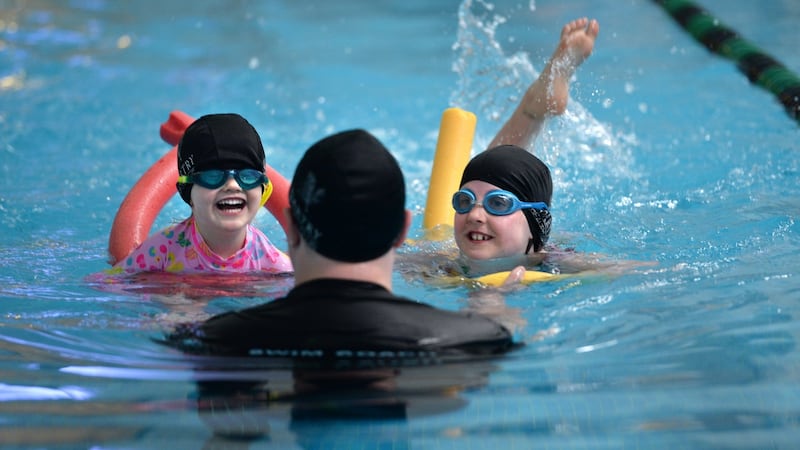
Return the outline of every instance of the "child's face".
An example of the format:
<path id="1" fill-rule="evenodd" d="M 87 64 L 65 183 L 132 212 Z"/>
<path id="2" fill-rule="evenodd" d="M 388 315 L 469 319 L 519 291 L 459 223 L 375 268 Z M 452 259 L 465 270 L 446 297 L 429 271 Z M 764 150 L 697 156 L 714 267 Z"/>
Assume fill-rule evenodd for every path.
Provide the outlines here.
<path id="1" fill-rule="evenodd" d="M 207 189 L 197 184 L 193 185 L 191 193 L 193 215 L 199 229 L 209 233 L 214 232 L 237 232 L 243 230 L 255 217 L 259 210 L 262 191 L 261 186 L 246 191 L 241 188 L 233 177 L 229 177 L 224 185 L 215 189 Z"/>
<path id="2" fill-rule="evenodd" d="M 455 214 L 454 224 L 455 240 L 462 253 L 469 258 L 480 260 L 518 256 L 525 252 L 529 240 L 532 236 L 526 219 L 521 209 L 507 216 L 495 216 L 487 213 L 482 206 L 474 205 L 470 211 L 464 214 Z M 477 203 L 482 203 L 485 194 L 500 188 L 487 182 L 474 180 L 464 184 L 461 189 L 469 189 L 475 194 Z"/>

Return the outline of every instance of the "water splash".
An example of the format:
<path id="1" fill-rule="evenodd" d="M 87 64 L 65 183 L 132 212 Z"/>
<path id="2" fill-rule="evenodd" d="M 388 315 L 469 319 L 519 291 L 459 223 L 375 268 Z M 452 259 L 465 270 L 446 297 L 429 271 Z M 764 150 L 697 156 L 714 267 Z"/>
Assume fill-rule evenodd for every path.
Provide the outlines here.
<path id="1" fill-rule="evenodd" d="M 491 4 L 482 0 L 464 0 L 460 5 L 458 15 L 459 22 L 457 39 L 453 46 L 456 57 L 452 68 L 459 76 L 458 87 L 451 96 L 451 104 L 476 113 L 478 120 L 475 149 L 484 148 L 504 120 L 510 115 L 528 86 L 539 74 L 526 53 L 506 54 L 496 37 L 497 30 L 509 20 Z M 625 189 L 634 189 L 642 184 L 631 183 L 639 178 L 631 150 L 637 143 L 635 136 L 617 133 L 609 126 L 600 122 L 579 102 L 571 98 L 566 112 L 562 116 L 549 120 L 534 143 L 535 152 L 552 168 L 559 207 L 578 202 L 598 201 L 617 196 L 621 181 L 626 183 Z M 531 1 L 530 9 L 535 12 L 535 4 Z"/>

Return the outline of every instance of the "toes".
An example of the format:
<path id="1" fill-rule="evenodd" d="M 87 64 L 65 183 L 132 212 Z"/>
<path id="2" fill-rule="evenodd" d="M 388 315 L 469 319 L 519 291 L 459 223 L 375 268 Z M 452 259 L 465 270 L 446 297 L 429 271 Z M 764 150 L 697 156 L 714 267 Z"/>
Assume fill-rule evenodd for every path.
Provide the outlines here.
<path id="1" fill-rule="evenodd" d="M 590 21 L 588 18 L 584 17 L 582 18 L 576 19 L 566 24 L 562 29 L 561 33 L 562 37 L 566 36 L 577 30 L 584 30 L 589 35 L 593 37 L 597 36 L 599 32 L 599 24 L 597 20 L 593 19 Z"/>
<path id="2" fill-rule="evenodd" d="M 592 20 L 588 25 L 587 30 L 587 34 L 595 38 L 598 36 L 599 32 L 599 24 L 597 20 Z"/>
<path id="3" fill-rule="evenodd" d="M 563 37 L 568 35 L 572 33 L 575 29 L 580 28 L 580 22 L 586 19 L 576 19 L 564 25 L 561 32 L 561 36 Z M 585 23 L 584 26 L 585 28 Z"/>

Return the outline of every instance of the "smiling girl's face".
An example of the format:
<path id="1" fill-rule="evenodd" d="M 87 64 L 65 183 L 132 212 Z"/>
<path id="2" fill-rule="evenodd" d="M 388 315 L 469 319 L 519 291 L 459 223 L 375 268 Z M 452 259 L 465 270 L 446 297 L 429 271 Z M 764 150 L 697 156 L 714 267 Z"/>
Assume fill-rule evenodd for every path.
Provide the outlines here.
<path id="1" fill-rule="evenodd" d="M 454 225 L 455 241 L 462 253 L 469 258 L 479 260 L 501 258 L 523 255 L 532 236 L 525 216 L 521 209 L 507 216 L 495 216 L 487 213 L 481 205 L 476 204 L 470 211 L 464 214 L 455 214 Z M 473 180 L 464 184 L 461 188 L 470 190 L 474 193 L 477 203 L 482 203 L 485 195 L 489 192 L 500 189 L 496 186 L 483 181 Z"/>
<path id="2" fill-rule="evenodd" d="M 234 177 L 229 177 L 224 185 L 216 189 L 208 189 L 196 184 L 192 188 L 191 194 L 192 204 L 192 210 L 197 227 L 203 237 L 207 241 L 227 235 L 241 233 L 241 238 L 243 243 L 247 225 L 251 223 L 260 209 L 262 185 L 245 191 L 238 184 Z"/>

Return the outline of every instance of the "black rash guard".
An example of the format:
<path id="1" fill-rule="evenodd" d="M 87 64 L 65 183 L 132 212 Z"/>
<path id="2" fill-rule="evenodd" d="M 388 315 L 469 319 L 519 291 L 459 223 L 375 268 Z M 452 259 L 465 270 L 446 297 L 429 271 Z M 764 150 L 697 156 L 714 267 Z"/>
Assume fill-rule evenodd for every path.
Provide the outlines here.
<path id="1" fill-rule="evenodd" d="M 342 279 L 318 279 L 298 285 L 283 297 L 262 305 L 215 316 L 198 325 L 180 328 L 166 338 L 169 344 L 190 352 L 226 356 L 262 356 L 309 357 L 315 359 L 334 359 L 342 357 L 402 354 L 425 352 L 438 356 L 451 354 L 470 355 L 490 355 L 506 352 L 514 346 L 511 334 L 506 328 L 486 317 L 476 314 L 443 310 L 395 295 L 377 284 Z"/>

